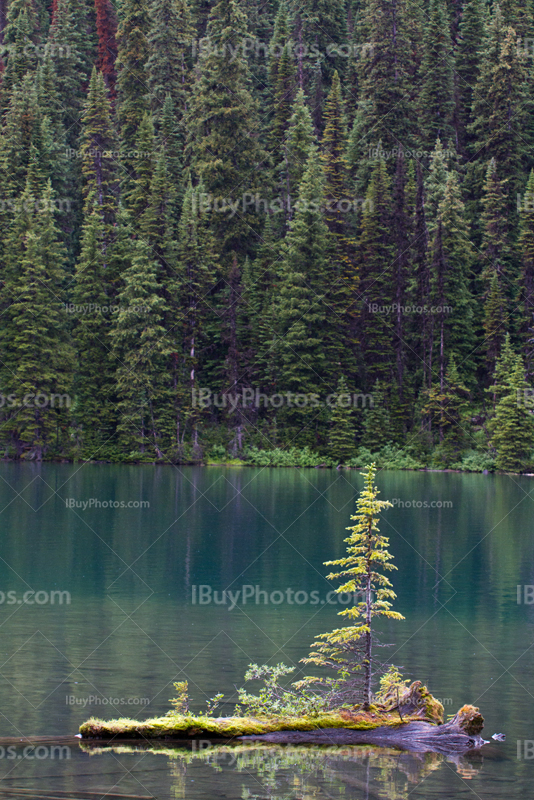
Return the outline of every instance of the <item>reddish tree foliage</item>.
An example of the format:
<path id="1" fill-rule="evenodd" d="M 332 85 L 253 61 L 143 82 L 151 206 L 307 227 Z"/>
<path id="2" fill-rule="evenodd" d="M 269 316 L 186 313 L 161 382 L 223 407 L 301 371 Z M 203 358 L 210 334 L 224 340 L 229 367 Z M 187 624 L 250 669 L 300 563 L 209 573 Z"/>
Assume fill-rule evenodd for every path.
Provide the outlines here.
<path id="1" fill-rule="evenodd" d="M 117 28 L 117 19 L 115 10 L 110 0 L 95 0 L 96 16 L 96 23 L 98 38 L 98 56 L 96 66 L 102 73 L 112 99 L 116 97 L 115 86 L 116 80 L 115 63 L 117 52 L 116 36 Z"/>

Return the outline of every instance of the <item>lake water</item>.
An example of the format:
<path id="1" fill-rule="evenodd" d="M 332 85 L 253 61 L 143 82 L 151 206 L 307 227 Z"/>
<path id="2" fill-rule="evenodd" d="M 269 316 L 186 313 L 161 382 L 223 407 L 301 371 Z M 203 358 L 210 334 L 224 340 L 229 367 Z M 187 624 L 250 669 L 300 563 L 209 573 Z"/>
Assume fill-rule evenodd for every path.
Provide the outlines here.
<path id="1" fill-rule="evenodd" d="M 113 797 L 117 794 L 166 798 L 283 798 L 530 797 L 534 794 L 534 603 L 534 549 L 533 478 L 432 473 L 380 472 L 381 498 L 395 502 L 381 523 L 400 571 L 392 573 L 399 610 L 407 619 L 382 626 L 382 638 L 392 644 L 386 656 L 411 679 L 422 679 L 451 715 L 464 703 L 478 704 L 486 720 L 485 738 L 502 731 L 508 739 L 459 760 L 368 748 L 277 748 L 257 746 L 190 751 L 160 747 L 100 747 L 56 741 L 29 745 L 23 738 L 71 736 L 88 716 L 145 718 L 168 711 L 173 681 L 188 679 L 195 711 L 218 691 L 224 692 L 229 713 L 249 662 L 297 665 L 316 635 L 338 625 L 340 604 L 332 604 L 324 561 L 344 553 L 343 539 L 362 479 L 356 471 L 84 465 L 37 465 L 4 463 L 0 465 L 0 736 L 20 739 L 19 744 L 0 745 L 0 796 Z"/>

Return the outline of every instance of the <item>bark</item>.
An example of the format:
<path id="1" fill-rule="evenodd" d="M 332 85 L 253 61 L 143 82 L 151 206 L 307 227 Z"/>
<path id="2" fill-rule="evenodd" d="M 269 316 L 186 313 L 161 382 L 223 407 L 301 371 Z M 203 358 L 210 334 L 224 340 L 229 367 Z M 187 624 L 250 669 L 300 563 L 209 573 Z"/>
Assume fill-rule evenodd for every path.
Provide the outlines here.
<path id="1" fill-rule="evenodd" d="M 406 723 L 393 726 L 382 727 L 367 731 L 342 728 L 318 729 L 304 732 L 298 731 L 287 731 L 240 737 L 244 741 L 261 741 L 280 744 L 312 744 L 347 745 L 366 744 L 387 747 L 394 747 L 402 750 L 422 752 L 429 751 L 446 754 L 463 753 L 476 749 L 487 743 L 480 735 L 483 725 L 483 719 L 478 709 L 471 706 L 464 706 L 449 723 L 441 725 L 435 725 L 429 722 L 421 721 Z"/>

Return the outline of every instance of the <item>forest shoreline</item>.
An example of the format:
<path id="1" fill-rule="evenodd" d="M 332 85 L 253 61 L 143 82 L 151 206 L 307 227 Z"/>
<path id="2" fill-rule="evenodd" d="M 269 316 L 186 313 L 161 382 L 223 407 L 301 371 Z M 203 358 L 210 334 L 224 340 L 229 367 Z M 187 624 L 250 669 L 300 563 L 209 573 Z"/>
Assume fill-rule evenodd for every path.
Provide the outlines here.
<path id="1" fill-rule="evenodd" d="M 121 461 L 109 460 L 98 460 L 75 458 L 70 459 L 60 458 L 42 459 L 38 461 L 34 459 L 14 458 L 5 458 L 0 458 L 0 463 L 53 464 L 83 464 L 117 466 L 180 466 L 208 468 L 213 467 L 241 468 L 306 469 L 345 470 L 352 471 L 361 469 L 364 465 L 339 465 L 335 466 L 327 464 L 311 465 L 287 464 L 257 464 L 239 460 L 235 460 L 216 462 L 201 462 L 193 461 L 173 462 L 166 460 L 149 460 L 143 461 L 138 459 Z M 384 466 L 379 468 L 380 471 L 437 473 L 493 475 L 514 475 L 522 477 L 534 477 L 534 472 L 522 472 L 506 471 L 494 469 L 478 470 L 454 468 L 412 467 L 406 467 Z"/>

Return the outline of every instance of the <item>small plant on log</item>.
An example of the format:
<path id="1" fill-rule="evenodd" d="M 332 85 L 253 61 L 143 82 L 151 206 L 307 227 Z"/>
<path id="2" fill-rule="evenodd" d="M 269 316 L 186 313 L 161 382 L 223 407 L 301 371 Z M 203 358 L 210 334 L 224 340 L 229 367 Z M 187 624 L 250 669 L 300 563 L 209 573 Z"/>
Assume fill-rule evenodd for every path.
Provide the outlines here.
<path id="1" fill-rule="evenodd" d="M 169 699 L 173 707 L 171 711 L 168 712 L 169 715 L 183 715 L 185 716 L 190 714 L 189 707 L 189 701 L 188 684 L 187 680 L 182 682 L 174 682 L 173 685 L 177 693 L 177 697 Z"/>
<path id="2" fill-rule="evenodd" d="M 352 624 L 318 636 L 319 641 L 312 644 L 315 650 L 302 662 L 335 669 L 338 674 L 338 679 L 323 678 L 318 680 L 328 691 L 331 704 L 342 705 L 363 700 L 364 708 L 368 710 L 372 702 L 373 677 L 386 666 L 378 661 L 374 654 L 374 647 L 379 644 L 373 630 L 373 619 L 380 616 L 400 620 L 404 618 L 401 614 L 392 610 L 392 601 L 396 597 L 391 582 L 383 571 L 397 569 L 392 563 L 393 555 L 388 551 L 389 539 L 379 533 L 378 523 L 382 510 L 393 505 L 387 501 L 377 500 L 379 492 L 375 482 L 376 468 L 373 462 L 361 473 L 366 481 L 356 503 L 356 513 L 350 517 L 356 524 L 347 528 L 351 533 L 345 540 L 347 544 L 347 557 L 325 562 L 326 565 L 340 567 L 339 571 L 327 575 L 328 579 L 342 579 L 344 583 L 335 590 L 339 593 L 352 593 L 355 599 L 354 605 L 341 611 L 340 615 L 348 617 Z M 306 678 L 300 685 L 317 683 L 318 678 Z"/>

